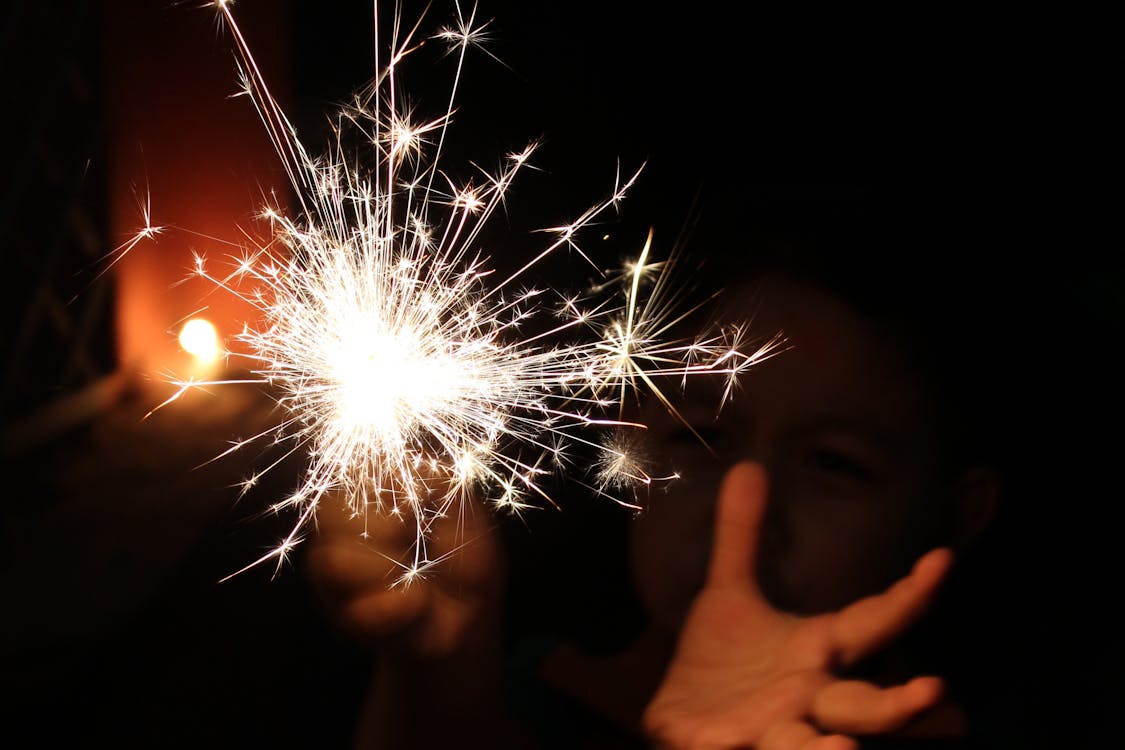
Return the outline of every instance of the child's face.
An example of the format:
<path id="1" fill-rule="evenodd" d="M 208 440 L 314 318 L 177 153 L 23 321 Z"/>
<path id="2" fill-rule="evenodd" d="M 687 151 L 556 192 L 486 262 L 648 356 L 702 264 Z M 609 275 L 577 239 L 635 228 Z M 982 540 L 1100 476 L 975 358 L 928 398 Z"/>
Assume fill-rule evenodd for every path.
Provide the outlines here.
<path id="1" fill-rule="evenodd" d="M 750 370 L 741 380 L 741 388 L 716 417 L 717 391 L 689 381 L 686 394 L 676 402 L 682 414 L 714 450 L 714 456 L 681 424 L 669 416 L 650 416 L 655 450 L 668 458 L 683 478 L 653 492 L 650 503 L 633 527 L 633 563 L 642 598 L 659 622 L 675 628 L 702 582 L 708 556 L 714 500 L 723 473 L 741 459 L 762 462 L 769 474 L 769 504 L 760 547 L 759 578 L 764 591 L 780 608 L 802 613 L 828 610 L 881 589 L 907 571 L 916 557 L 938 542 L 945 518 L 934 414 L 925 386 L 876 326 L 829 293 L 799 281 L 771 277 L 748 293 L 729 293 L 742 307 L 738 314 L 750 323 L 750 333 L 767 336 L 782 330 L 790 348 Z"/>

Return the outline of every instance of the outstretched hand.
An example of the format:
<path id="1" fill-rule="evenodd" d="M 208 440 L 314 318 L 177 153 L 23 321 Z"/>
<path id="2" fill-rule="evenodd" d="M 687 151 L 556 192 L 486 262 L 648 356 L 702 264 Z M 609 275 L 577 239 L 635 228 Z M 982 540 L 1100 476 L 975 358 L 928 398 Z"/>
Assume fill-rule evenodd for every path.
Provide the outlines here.
<path id="1" fill-rule="evenodd" d="M 885 647 L 907 629 L 930 604 L 953 559 L 948 549 L 935 549 L 919 559 L 911 573 L 880 594 L 864 598 L 838 611 L 806 618 L 774 610 L 756 584 L 755 565 L 760 528 L 767 497 L 767 479 L 761 466 L 744 462 L 731 469 L 724 480 L 717 506 L 714 539 L 707 581 L 688 614 L 673 659 L 644 717 L 645 732 L 662 748 L 691 749 L 753 748 L 760 750 L 849 750 L 858 746 L 854 736 L 893 733 L 941 701 L 944 683 L 938 677 L 919 677 L 891 688 L 838 677 L 838 673 Z"/>

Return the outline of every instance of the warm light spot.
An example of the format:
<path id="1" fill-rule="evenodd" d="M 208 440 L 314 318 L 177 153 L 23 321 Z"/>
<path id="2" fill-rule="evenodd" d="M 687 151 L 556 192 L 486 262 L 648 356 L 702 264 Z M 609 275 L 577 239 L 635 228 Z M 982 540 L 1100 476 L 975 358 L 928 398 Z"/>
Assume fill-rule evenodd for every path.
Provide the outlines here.
<path id="1" fill-rule="evenodd" d="M 179 334 L 179 342 L 183 349 L 194 356 L 200 363 L 207 363 L 215 361 L 221 353 L 217 332 L 213 324 L 202 318 L 193 318 L 185 323 Z"/>

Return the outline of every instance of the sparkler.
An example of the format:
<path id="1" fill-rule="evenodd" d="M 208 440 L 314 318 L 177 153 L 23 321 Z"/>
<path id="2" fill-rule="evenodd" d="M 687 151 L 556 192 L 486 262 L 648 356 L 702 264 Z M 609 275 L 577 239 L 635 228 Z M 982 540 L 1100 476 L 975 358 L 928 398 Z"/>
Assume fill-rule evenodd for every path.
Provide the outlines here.
<path id="1" fill-rule="evenodd" d="M 325 156 L 309 156 L 263 79 L 227 0 L 210 2 L 231 33 L 238 52 L 241 92 L 253 102 L 294 189 L 299 210 L 292 218 L 274 205 L 261 210 L 272 234 L 240 251 L 229 271 L 215 274 L 204 256 L 197 256 L 194 273 L 251 303 L 261 314 L 237 338 L 253 376 L 245 380 L 181 381 L 170 402 L 192 388 L 241 382 L 268 384 L 285 411 L 278 426 L 232 446 L 224 455 L 256 441 L 272 441 L 308 458 L 301 485 L 273 508 L 294 510 L 298 519 L 280 545 L 243 569 L 274 559 L 280 567 L 330 493 L 340 495 L 353 513 L 408 513 L 418 530 L 411 560 L 401 561 L 406 581 L 432 565 L 425 546 L 430 525 L 472 494 L 485 497 L 499 507 L 517 511 L 539 500 L 552 502 L 543 486 L 546 476 L 561 470 L 572 447 L 596 448 L 601 456 L 588 487 L 630 505 L 629 491 L 669 477 L 655 477 L 631 446 L 643 425 L 625 419 L 626 400 L 641 388 L 675 411 L 660 383 L 702 374 L 728 378 L 728 396 L 739 374 L 775 351 L 780 341 L 771 338 L 750 351 L 744 328 L 726 328 L 689 340 L 664 340 L 686 317 L 666 263 L 650 261 L 651 231 L 637 260 L 580 296 L 523 286 L 529 270 L 554 253 L 571 252 L 594 264 L 579 244 L 584 229 L 615 211 L 640 173 L 618 173 L 611 192 L 571 222 L 543 230 L 551 240 L 511 275 L 496 274 L 479 242 L 484 227 L 536 150 L 536 143 L 508 155 L 496 172 L 479 169 L 476 182 L 458 184 L 441 165 L 466 54 L 484 43 L 488 26 L 456 4 L 456 22 L 426 40 L 395 17 L 388 61 L 374 82 L 337 115 L 333 143 Z M 398 70 L 426 41 L 439 40 L 456 59 L 456 70 L 443 114 L 419 121 L 403 103 Z M 369 152 L 370 169 L 344 144 L 356 136 Z M 155 231 L 147 216 L 143 232 L 123 249 Z M 262 472 L 243 481 L 243 492 L 255 484 Z"/>

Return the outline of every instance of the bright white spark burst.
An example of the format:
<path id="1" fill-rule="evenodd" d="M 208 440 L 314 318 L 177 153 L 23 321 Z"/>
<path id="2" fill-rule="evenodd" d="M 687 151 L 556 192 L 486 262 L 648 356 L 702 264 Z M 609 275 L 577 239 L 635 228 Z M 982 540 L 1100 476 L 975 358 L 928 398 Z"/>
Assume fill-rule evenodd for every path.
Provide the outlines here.
<path id="1" fill-rule="evenodd" d="M 590 445 L 602 453 L 590 480 L 595 491 L 630 505 L 620 494 L 668 477 L 653 477 L 621 432 L 644 429 L 623 419 L 626 398 L 641 386 L 674 411 L 658 382 L 705 373 L 728 378 L 728 396 L 739 374 L 777 349 L 775 338 L 747 352 L 743 328 L 727 328 L 690 340 L 663 341 L 684 319 L 666 264 L 650 261 L 651 231 L 638 260 L 582 296 L 518 287 L 528 270 L 559 249 L 589 258 L 577 244 L 581 231 L 615 209 L 639 174 L 617 179 L 610 195 L 571 222 L 545 230 L 553 240 L 515 273 L 495 281 L 478 236 L 535 150 L 535 144 L 509 156 L 498 172 L 481 171 L 477 183 L 457 184 L 439 167 L 465 55 L 484 41 L 486 26 L 456 5 L 457 21 L 435 35 L 458 60 L 444 114 L 430 121 L 416 121 L 403 103 L 397 70 L 419 46 L 417 25 L 405 33 L 396 16 L 389 60 L 374 83 L 337 116 L 334 146 L 326 156 L 310 158 L 267 87 L 226 0 L 212 2 L 237 42 L 243 93 L 253 100 L 298 197 L 300 213 L 292 218 L 273 206 L 261 210 L 273 237 L 244 251 L 227 274 L 213 274 L 199 255 L 194 273 L 254 304 L 262 316 L 238 336 L 252 362 L 253 382 L 270 385 L 286 412 L 282 425 L 233 446 L 228 453 L 256 440 L 270 440 L 309 457 L 301 485 L 274 509 L 295 508 L 298 521 L 278 546 L 246 568 L 274 559 L 279 565 L 298 542 L 328 493 L 341 495 L 355 514 L 409 512 L 418 526 L 412 560 L 401 561 L 407 581 L 435 562 L 426 553 L 429 526 L 470 495 L 485 496 L 499 507 L 520 510 L 537 498 L 551 502 L 541 483 L 567 463 L 570 448 Z M 359 135 L 372 151 L 374 170 L 349 157 L 344 135 Z M 173 400 L 190 388 L 246 381 L 181 381 Z M 532 334 L 522 332 L 544 318 L 553 321 Z M 155 230 L 146 215 L 145 229 L 126 249 Z M 261 473 L 243 482 L 245 492 Z"/>

